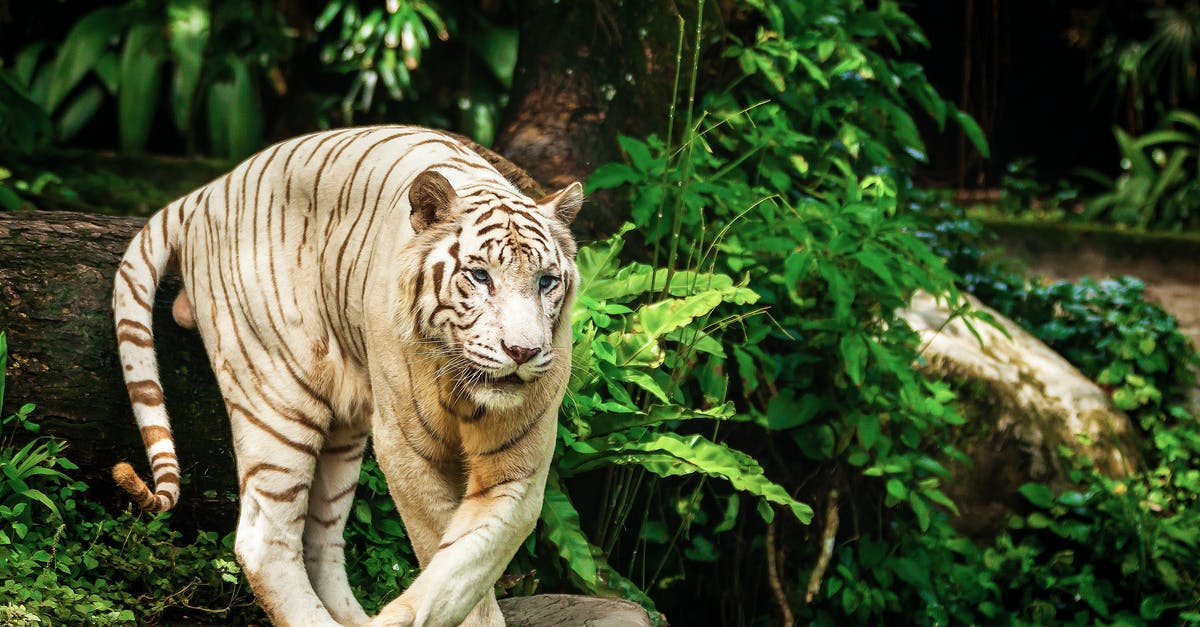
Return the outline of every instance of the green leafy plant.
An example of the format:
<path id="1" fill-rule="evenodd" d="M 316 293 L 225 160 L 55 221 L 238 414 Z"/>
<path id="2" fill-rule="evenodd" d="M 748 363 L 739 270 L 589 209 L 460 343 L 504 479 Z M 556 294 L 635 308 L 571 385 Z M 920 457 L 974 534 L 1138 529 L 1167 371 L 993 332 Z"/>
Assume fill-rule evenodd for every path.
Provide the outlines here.
<path id="1" fill-rule="evenodd" d="M 1143 230 L 1148 229 L 1179 231 L 1200 228 L 1200 212 L 1196 208 L 1200 203 L 1200 117 L 1186 111 L 1175 111 L 1166 115 L 1160 128 L 1136 138 L 1119 128 L 1113 130 L 1122 156 L 1121 165 L 1122 173 L 1114 180 L 1092 172 L 1084 173 L 1106 190 L 1086 201 L 1084 217 Z"/>
<path id="2" fill-rule="evenodd" d="M 404 590 L 416 577 L 418 566 L 398 512 L 388 490 L 386 480 L 374 459 L 367 458 L 364 462 L 354 503 L 346 528 L 346 569 L 357 597 L 369 614 L 374 614 L 395 597 L 398 592 Z"/>
<path id="3" fill-rule="evenodd" d="M 291 46 L 275 10 L 247 2 L 209 4 L 208 0 L 131 0 L 123 4 L 99 8 L 78 19 L 53 55 L 42 42 L 25 47 L 15 59 L 14 73 L 20 86 L 29 92 L 31 99 L 52 115 L 59 140 L 70 139 L 89 124 L 108 98 L 116 100 L 118 136 L 122 150 L 139 151 L 145 148 L 157 117 L 164 80 L 169 84 L 171 118 L 176 128 L 194 145 L 199 111 L 207 110 L 208 140 L 214 152 L 225 157 L 243 157 L 262 145 L 263 135 L 263 88 L 269 75 L 280 77 L 278 65 Z"/>
<path id="4" fill-rule="evenodd" d="M 167 526 L 168 516 L 147 517 L 127 511 L 114 516 L 86 498 L 87 486 L 69 477 L 77 467 L 63 454 L 64 446 L 52 437 L 35 436 L 40 427 L 31 420 L 35 407 L 27 404 L 3 419 L 0 431 L 0 554 L 0 619 L 6 624 L 125 624 L 194 612 L 222 619 L 256 617 L 258 613 L 232 554 L 232 537 L 201 531 L 189 543 Z M 0 403 L 4 392 L 5 335 L 0 332 Z"/>
<path id="5" fill-rule="evenodd" d="M 1064 458 L 1071 487 L 1028 484 L 1019 490 L 1031 509 L 1013 518 L 1008 529 L 992 546 L 978 547 L 968 560 L 988 583 L 988 602 L 1004 608 L 1006 620 L 1034 623 L 1091 622 L 1134 624 L 1186 624 L 1200 620 L 1197 591 L 1200 575 L 1193 557 L 1200 539 L 1195 522 L 1200 514 L 1200 472 L 1195 470 L 1200 450 L 1200 423 L 1184 407 L 1194 385 L 1198 356 L 1169 313 L 1146 301 L 1144 285 L 1133 277 L 1107 281 L 1043 282 L 1012 272 L 990 260 L 978 246 L 979 225 L 961 221 L 943 223 L 938 249 L 964 277 L 966 288 L 1019 323 L 1107 389 L 1116 405 L 1127 413 L 1141 432 L 1143 445 L 1139 469 L 1124 478 L 1112 478 L 1097 472 L 1086 459 Z"/>
<path id="6" fill-rule="evenodd" d="M 802 501 L 823 504 L 824 529 L 798 527 L 796 518 L 749 521 L 706 485 L 704 500 L 634 491 L 634 510 L 685 512 L 689 528 L 672 534 L 664 525 L 644 524 L 638 534 L 646 547 L 694 538 L 672 569 L 643 582 L 676 621 L 712 617 L 688 614 L 687 599 L 717 594 L 735 582 L 760 581 L 758 588 L 738 584 L 738 604 L 772 603 L 783 616 L 826 623 L 909 620 L 914 612 L 934 619 L 955 603 L 964 608 L 958 618 L 977 616 L 967 591 L 956 580 L 975 563 L 947 549 L 934 553 L 916 537 L 958 538 L 948 520 L 955 508 L 940 488 L 950 476 L 937 458 L 949 453 L 930 443 L 961 421 L 947 385 L 923 380 L 910 366 L 918 356 L 918 338 L 894 314 L 917 288 L 954 297 L 953 276 L 917 235 L 925 217 L 906 211 L 907 167 L 924 158 L 924 147 L 907 106 L 915 102 L 941 126 L 953 120 L 986 150 L 977 126 L 936 94 L 917 65 L 898 61 L 880 52 L 924 41 L 912 21 L 889 2 L 873 11 L 855 3 L 747 3 L 761 18 L 752 34 L 739 34 L 722 55 L 736 62 L 739 79 L 702 97 L 702 114 L 685 110 L 679 138 L 669 137 L 621 138 L 627 162 L 602 166 L 589 181 L 589 188 L 627 188 L 637 237 L 647 243 L 634 258 L 679 274 L 701 271 L 747 277 L 758 316 L 725 302 L 714 315 L 738 321 L 719 330 L 699 327 L 713 339 L 712 350 L 697 355 L 697 366 L 675 385 L 694 407 L 729 406 L 732 415 L 722 437 L 750 455 L 772 479 Z M 830 510 L 839 511 L 855 535 L 834 553 L 838 529 Z M 790 567 L 764 585 L 764 566 L 783 555 Z M 636 544 L 632 559 L 605 554 L 637 573 L 647 550 Z M 733 525 L 753 550 L 721 534 Z M 812 577 L 818 601 L 801 610 Z M 813 573 L 815 563 L 837 559 L 829 571 Z M 727 621 L 754 621 L 734 609 Z M 826 533 L 832 555 L 821 556 Z M 872 556 L 865 568 L 856 556 Z"/>
<path id="7" fill-rule="evenodd" d="M 511 86 L 516 61 L 517 29 L 490 20 L 480 7 L 454 6 L 422 0 L 329 0 L 314 23 L 323 71 L 350 77 L 340 101 L 340 118 L 346 125 L 359 118 L 434 119 L 437 126 L 453 125 L 485 145 L 492 143 L 507 91 Z M 437 67 L 449 59 L 469 73 L 476 64 L 486 69 L 485 74 L 473 73 L 470 83 L 448 81 L 444 74 L 435 77 L 421 71 L 422 65 Z M 458 116 L 439 109 L 438 101 L 450 101 Z"/>
<path id="8" fill-rule="evenodd" d="M 1154 120 L 1171 110 L 1193 103 L 1197 93 L 1196 73 L 1200 39 L 1200 2 L 1188 0 L 1174 3 L 1142 2 L 1103 3 L 1091 10 L 1096 14 L 1091 21 L 1096 25 L 1085 34 L 1085 39 L 1095 42 L 1092 47 L 1097 62 L 1093 74 L 1098 90 L 1115 94 L 1128 131 L 1135 132 L 1143 128 L 1147 120 Z"/>

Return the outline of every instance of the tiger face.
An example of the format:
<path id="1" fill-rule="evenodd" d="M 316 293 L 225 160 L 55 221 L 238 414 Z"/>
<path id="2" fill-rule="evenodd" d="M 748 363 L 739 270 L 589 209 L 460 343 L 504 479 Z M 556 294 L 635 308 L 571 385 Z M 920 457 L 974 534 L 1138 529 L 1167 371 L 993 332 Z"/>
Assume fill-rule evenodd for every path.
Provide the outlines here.
<path id="1" fill-rule="evenodd" d="M 529 391 L 562 360 L 570 360 L 569 311 L 578 277 L 574 262 L 575 248 L 567 228 L 582 203 L 582 187 L 576 183 L 537 202 L 492 186 L 455 190 L 439 172 L 428 170 L 417 176 L 409 190 L 413 231 L 430 242 L 417 280 L 416 293 L 418 324 L 423 340 L 437 347 L 432 351 L 445 360 L 438 373 L 451 379 L 454 392 L 485 408 L 503 410 L 521 405 Z"/>

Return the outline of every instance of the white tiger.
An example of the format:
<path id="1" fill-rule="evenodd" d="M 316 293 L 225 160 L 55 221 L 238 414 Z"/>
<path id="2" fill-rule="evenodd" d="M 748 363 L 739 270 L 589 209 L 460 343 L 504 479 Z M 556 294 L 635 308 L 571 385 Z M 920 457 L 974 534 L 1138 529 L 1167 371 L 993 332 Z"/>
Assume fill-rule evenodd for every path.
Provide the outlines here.
<path id="1" fill-rule="evenodd" d="M 148 511 L 166 511 L 179 500 L 179 468 L 157 371 L 150 314 L 158 281 L 177 262 L 185 286 L 173 309 L 177 323 L 198 327 L 231 418 L 241 500 L 235 551 L 257 599 L 277 625 L 503 625 L 492 587 L 538 518 L 555 437 L 557 412 L 569 376 L 571 355 L 570 309 L 578 279 L 569 225 L 583 202 L 578 182 L 536 201 L 524 196 L 484 159 L 448 134 L 416 127 L 383 126 L 321 132 L 278 143 L 155 214 L 131 243 L 118 269 L 113 302 L 121 363 L 155 482 L 151 491 L 128 463 L 113 467 L 114 478 Z M 369 433 L 423 570 L 414 584 L 371 621 L 349 589 L 344 566 L 343 533 Z"/>

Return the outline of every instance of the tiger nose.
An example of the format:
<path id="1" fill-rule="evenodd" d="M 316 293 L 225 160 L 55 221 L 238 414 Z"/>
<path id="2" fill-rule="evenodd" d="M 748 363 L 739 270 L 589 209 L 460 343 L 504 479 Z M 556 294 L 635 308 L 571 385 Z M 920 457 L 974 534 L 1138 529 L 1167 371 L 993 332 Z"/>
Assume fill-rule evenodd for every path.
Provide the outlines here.
<path id="1" fill-rule="evenodd" d="M 541 352 L 541 348 L 529 348 L 518 346 L 509 346 L 502 339 L 501 346 L 505 353 L 515 361 L 519 365 L 525 363 Z"/>

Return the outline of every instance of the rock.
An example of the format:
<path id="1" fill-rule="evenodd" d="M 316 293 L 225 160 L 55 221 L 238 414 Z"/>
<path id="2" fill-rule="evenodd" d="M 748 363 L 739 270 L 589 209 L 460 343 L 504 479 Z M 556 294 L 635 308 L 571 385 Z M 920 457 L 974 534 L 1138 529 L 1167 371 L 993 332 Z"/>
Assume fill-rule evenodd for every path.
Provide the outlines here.
<path id="1" fill-rule="evenodd" d="M 959 529 L 973 536 L 989 535 L 1004 528 L 1009 514 L 1026 508 L 1016 489 L 1028 481 L 1042 481 L 1064 490 L 1070 484 L 1060 452 L 1060 446 L 1094 463 L 1097 469 L 1116 478 L 1135 471 L 1140 462 L 1138 436 L 1129 418 L 1114 406 L 1107 394 L 1062 357 L 1012 321 L 968 295 L 972 310 L 988 312 L 1002 325 L 1007 334 L 980 319 L 972 319 L 977 339 L 960 316 L 948 321 L 953 308 L 927 293 L 917 292 L 908 308 L 897 313 L 922 336 L 922 368 L 931 374 L 954 381 L 960 393 L 960 405 L 969 421 L 954 438 L 953 444 L 972 461 L 952 469 L 956 478 L 946 486 L 946 492 L 960 507 Z"/>
<path id="2" fill-rule="evenodd" d="M 499 603 L 508 627 L 586 626 L 591 627 L 649 627 L 651 623 L 645 610 L 635 603 L 619 599 L 559 594 L 545 594 L 532 596 L 501 599 Z"/>

